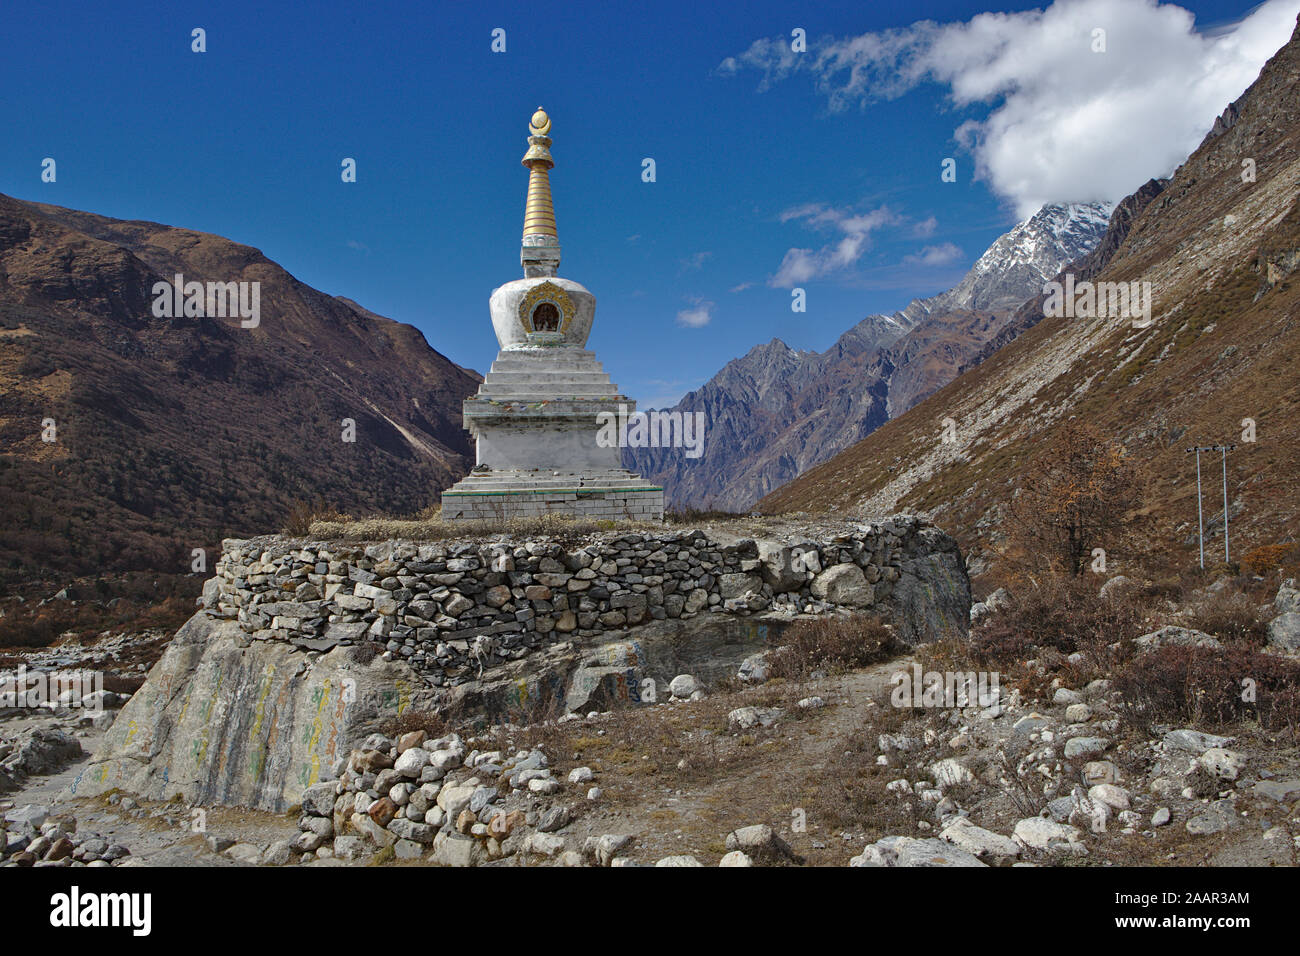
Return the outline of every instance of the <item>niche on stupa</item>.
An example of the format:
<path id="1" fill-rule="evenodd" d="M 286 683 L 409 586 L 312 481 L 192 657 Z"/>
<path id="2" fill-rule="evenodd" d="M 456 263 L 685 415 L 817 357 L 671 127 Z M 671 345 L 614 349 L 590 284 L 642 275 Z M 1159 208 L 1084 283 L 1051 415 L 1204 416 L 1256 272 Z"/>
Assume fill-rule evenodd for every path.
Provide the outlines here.
<path id="1" fill-rule="evenodd" d="M 575 312 L 574 303 L 562 287 L 550 282 L 543 282 L 532 288 L 519 304 L 519 319 L 528 333 L 549 332 L 566 333 Z"/>
<path id="2" fill-rule="evenodd" d="M 541 302 L 532 312 L 532 326 L 534 331 L 545 332 L 558 331 L 560 320 L 559 311 L 553 303 L 547 302 Z"/>

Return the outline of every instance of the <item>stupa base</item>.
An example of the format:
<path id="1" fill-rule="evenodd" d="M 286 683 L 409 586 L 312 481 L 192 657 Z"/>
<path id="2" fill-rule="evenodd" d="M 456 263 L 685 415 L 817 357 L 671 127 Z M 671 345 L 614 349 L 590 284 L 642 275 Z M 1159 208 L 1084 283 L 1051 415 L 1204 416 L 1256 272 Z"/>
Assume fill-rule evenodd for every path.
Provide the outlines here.
<path id="1" fill-rule="evenodd" d="M 569 474 L 546 471 L 509 470 L 474 473 L 442 493 L 442 517 L 452 521 L 497 520 L 514 517 L 534 517 L 551 514 L 612 520 L 662 521 L 664 508 L 663 489 L 626 470 L 593 473 Z"/>

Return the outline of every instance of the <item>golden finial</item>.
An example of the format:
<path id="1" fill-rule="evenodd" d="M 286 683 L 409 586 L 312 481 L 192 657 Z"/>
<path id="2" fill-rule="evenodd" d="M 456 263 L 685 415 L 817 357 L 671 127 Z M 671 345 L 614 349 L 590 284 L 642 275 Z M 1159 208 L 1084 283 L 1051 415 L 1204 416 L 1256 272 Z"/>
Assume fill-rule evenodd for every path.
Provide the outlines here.
<path id="1" fill-rule="evenodd" d="M 559 244 L 549 181 L 548 171 L 555 165 L 548 148 L 552 142 L 548 136 L 552 124 L 548 114 L 539 106 L 530 121 L 529 148 L 521 163 L 529 169 L 529 180 L 525 211 L 521 260 L 527 276 L 554 275 L 559 262 Z"/>

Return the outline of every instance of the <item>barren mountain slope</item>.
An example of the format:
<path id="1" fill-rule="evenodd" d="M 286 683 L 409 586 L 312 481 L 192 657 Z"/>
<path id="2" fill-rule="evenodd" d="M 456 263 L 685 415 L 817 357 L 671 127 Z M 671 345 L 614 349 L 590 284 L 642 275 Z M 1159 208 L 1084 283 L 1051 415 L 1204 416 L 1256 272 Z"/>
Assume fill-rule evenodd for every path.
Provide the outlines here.
<path id="1" fill-rule="evenodd" d="M 189 550 L 211 544 L 224 534 L 279 527 L 293 501 L 317 499 L 344 510 L 418 510 L 469 468 L 472 453 L 460 422 L 460 402 L 473 391 L 479 378 L 431 349 L 417 329 L 370 313 L 350 301 L 324 294 L 298 281 L 255 249 L 212 235 L 145 222 L 129 222 L 0 196 L 0 567 L 7 573 L 98 573 L 129 568 L 189 570 Z M 180 273 L 187 281 L 260 282 L 260 324 L 244 329 L 239 318 L 155 317 L 153 286 Z M 355 421 L 356 442 L 344 442 L 344 418 Z"/>

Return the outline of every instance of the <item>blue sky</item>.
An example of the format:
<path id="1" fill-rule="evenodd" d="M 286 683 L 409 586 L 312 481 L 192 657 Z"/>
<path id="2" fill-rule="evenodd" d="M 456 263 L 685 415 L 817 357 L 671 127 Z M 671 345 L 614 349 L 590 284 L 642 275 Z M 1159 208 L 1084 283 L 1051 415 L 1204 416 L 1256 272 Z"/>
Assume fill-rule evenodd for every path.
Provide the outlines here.
<path id="1" fill-rule="evenodd" d="M 1287 36 L 1297 0 L 1270 0 L 1271 19 L 1255 16 L 1253 37 L 1232 27 L 1252 10 L 1246 4 L 1188 0 L 1179 10 L 1137 0 L 1068 0 L 1053 5 L 1074 17 L 1068 29 L 1026 14 L 1033 4 L 1001 4 L 1008 15 L 962 26 L 986 8 L 962 2 L 781 3 L 497 3 L 49 3 L 7 6 L 0 46 L 0 192 L 122 218 L 145 219 L 212 232 L 255 246 L 304 282 L 420 328 L 432 346 L 462 365 L 484 372 L 497 352 L 486 305 L 493 287 L 520 276 L 518 254 L 527 171 L 521 166 L 528 117 L 540 103 L 553 117 L 553 190 L 564 258 L 560 274 L 586 284 L 598 300 L 590 345 L 625 392 L 647 406 L 671 403 L 751 347 L 775 336 L 798 348 L 824 349 L 860 318 L 948 288 L 1030 202 L 1119 198 L 1149 176 L 1167 174 L 1213 118 Z M 1090 161 L 1070 169 L 1070 136 L 1096 142 L 1082 111 L 1058 130 L 1053 117 L 1076 101 L 1117 102 L 1162 76 L 1225 57 L 1236 65 L 1200 82 L 1176 127 L 1145 133 L 1143 108 L 1110 138 L 1127 144 L 1128 167 Z M 1075 27 L 1095 20 L 1109 24 L 1112 52 L 1074 68 L 1031 61 L 1052 43 L 1088 43 Z M 796 62 L 787 49 L 793 28 L 806 30 L 809 52 Z M 791 312 L 792 275 L 807 294 L 807 312 Z M 58 160 L 58 182 L 41 183 L 40 163 L 47 156 Z M 1064 142 L 1065 159 L 1036 155 L 1037 143 Z M 340 181 L 342 158 L 357 159 L 357 183 Z M 190 52 L 193 27 L 206 29 L 207 53 Z M 957 160 L 957 183 L 939 178 L 944 157 Z M 506 53 L 491 52 L 491 31 L 506 30 Z M 645 157 L 656 162 L 657 182 L 641 181 Z M 951 27 L 917 29 L 922 17 Z"/>

